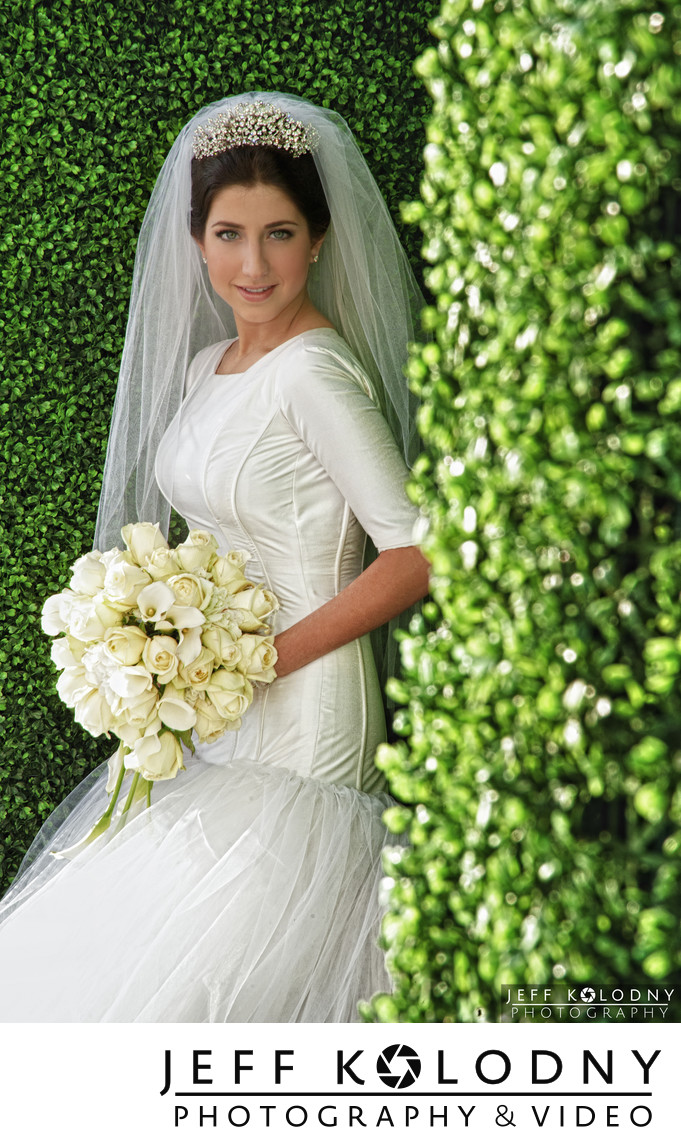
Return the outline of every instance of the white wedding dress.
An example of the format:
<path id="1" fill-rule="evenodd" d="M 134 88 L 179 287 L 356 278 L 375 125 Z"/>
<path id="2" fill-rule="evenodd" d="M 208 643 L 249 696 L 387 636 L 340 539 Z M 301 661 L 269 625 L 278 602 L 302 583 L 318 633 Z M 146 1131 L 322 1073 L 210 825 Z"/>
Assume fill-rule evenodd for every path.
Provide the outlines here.
<path id="1" fill-rule="evenodd" d="M 0 907 L 0 1020 L 83 1021 L 349 1022 L 358 1019 L 357 1002 L 391 986 L 379 945 L 381 852 L 389 839 L 381 814 L 390 802 L 374 762 L 375 746 L 386 736 L 379 685 L 367 635 L 260 689 L 239 730 L 186 754 L 186 772 L 154 786 L 151 803 L 110 840 L 104 836 L 70 862 L 49 856 L 84 834 L 106 805 L 104 765 L 86 780 L 49 821 Z M 370 394 L 365 376 L 340 335 L 321 327 L 291 338 L 241 375 L 215 374 L 228 342 L 206 348 L 191 363 L 178 437 L 170 427 L 157 456 L 158 482 L 191 527 L 214 532 L 222 550 L 247 549 L 253 556 L 246 573 L 274 589 L 281 603 L 275 629 L 282 631 L 330 599 L 360 573 L 367 532 L 379 550 L 411 545 L 416 512 L 404 493 L 406 467 Z"/>

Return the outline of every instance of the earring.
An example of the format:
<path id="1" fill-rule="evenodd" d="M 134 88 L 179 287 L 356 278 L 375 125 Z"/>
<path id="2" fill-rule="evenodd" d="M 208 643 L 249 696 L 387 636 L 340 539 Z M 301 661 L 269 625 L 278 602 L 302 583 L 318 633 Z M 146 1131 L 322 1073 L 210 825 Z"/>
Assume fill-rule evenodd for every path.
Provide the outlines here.
<path id="1" fill-rule="evenodd" d="M 207 264 L 207 260 L 205 256 L 202 256 L 203 262 L 205 264 Z"/>
<path id="2" fill-rule="evenodd" d="M 318 254 L 315 254 L 312 259 L 311 262 L 316 263 L 318 262 L 318 258 L 319 258 Z"/>

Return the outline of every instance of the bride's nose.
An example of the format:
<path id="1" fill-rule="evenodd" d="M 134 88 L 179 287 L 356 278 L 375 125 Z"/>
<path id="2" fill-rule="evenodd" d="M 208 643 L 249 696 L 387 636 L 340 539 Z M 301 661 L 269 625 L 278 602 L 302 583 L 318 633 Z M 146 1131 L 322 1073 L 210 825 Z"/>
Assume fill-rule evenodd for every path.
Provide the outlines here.
<path id="1" fill-rule="evenodd" d="M 263 246 L 260 240 L 255 238 L 245 242 L 243 252 L 242 271 L 250 278 L 255 281 L 267 274 L 268 264 Z"/>

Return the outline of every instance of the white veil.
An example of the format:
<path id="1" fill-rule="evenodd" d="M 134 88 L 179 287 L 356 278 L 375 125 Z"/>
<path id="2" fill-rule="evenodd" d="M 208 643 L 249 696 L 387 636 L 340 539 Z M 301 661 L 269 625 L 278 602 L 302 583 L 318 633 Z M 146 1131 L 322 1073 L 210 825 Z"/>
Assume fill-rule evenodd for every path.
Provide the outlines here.
<path id="1" fill-rule="evenodd" d="M 382 196 L 345 120 L 337 113 L 284 93 L 252 92 L 223 99 L 200 110 L 180 132 L 161 169 L 142 224 L 136 253 L 128 322 L 107 451 L 94 545 L 103 551 L 119 543 L 121 526 L 132 521 L 158 522 L 167 536 L 171 507 L 156 484 L 154 465 L 158 446 L 181 401 L 187 368 L 194 355 L 205 346 L 237 335 L 231 308 L 213 292 L 198 247 L 190 235 L 191 165 L 194 129 L 217 113 L 256 99 L 275 104 L 317 130 L 319 142 L 313 154 L 330 210 L 331 222 L 317 262 L 311 269 L 308 288 L 313 303 L 336 326 L 368 373 L 384 414 L 408 463 L 413 461 L 418 443 L 414 417 L 416 401 L 408 388 L 404 372 L 408 343 L 415 338 L 423 299 Z M 380 668 L 384 679 L 395 660 L 395 651 Z"/>

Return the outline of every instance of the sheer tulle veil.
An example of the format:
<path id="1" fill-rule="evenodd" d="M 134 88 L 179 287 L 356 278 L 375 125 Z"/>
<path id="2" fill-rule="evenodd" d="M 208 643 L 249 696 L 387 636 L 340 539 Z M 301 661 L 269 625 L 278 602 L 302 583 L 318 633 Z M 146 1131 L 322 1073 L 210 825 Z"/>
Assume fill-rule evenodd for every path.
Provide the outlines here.
<path id="1" fill-rule="evenodd" d="M 407 386 L 404 369 L 409 344 L 417 335 L 423 299 L 383 198 L 345 120 L 339 114 L 287 93 L 252 92 L 223 99 L 200 110 L 179 133 L 161 169 L 143 220 L 136 253 L 127 329 L 109 438 L 94 544 L 102 551 L 120 543 L 120 528 L 129 521 L 156 521 L 167 534 L 171 509 L 156 483 L 154 464 L 159 443 L 180 405 L 187 368 L 194 355 L 205 346 L 237 334 L 231 309 L 212 289 L 197 246 L 190 235 L 191 165 L 194 130 L 217 113 L 254 100 L 270 102 L 317 130 L 319 143 L 313 154 L 330 209 L 331 221 L 318 261 L 311 269 L 308 287 L 313 302 L 338 329 L 366 370 L 378 402 L 408 463 L 413 462 L 417 447 L 414 398 Z M 398 647 L 383 634 L 379 669 L 384 680 L 393 671 Z M 368 548 L 367 561 L 375 555 Z M 406 623 L 404 617 L 391 625 Z"/>

